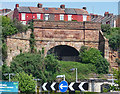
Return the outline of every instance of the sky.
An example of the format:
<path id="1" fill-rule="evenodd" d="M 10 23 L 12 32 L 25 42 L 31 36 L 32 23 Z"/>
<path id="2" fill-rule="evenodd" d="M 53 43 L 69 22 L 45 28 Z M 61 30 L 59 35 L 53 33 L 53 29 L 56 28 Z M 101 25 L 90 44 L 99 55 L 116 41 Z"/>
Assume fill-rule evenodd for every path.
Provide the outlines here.
<path id="1" fill-rule="evenodd" d="M 94 0 L 90 1 L 84 0 L 86 2 L 81 1 L 79 2 L 75 0 L 71 0 L 71 2 L 59 2 L 63 0 L 58 0 L 58 2 L 48 2 L 50 1 L 46 2 L 47 1 L 41 2 L 44 0 L 41 0 L 33 2 L 14 2 L 12 2 L 16 0 L 14 0 L 10 1 L 10 0 L 7 2 L 4 0 L 4 2 L 0 2 L 1 3 L 1 7 L 0 8 L 9 8 L 13 10 L 15 8 L 15 4 L 16 4 L 18 3 L 20 7 L 21 6 L 31 6 L 35 7 L 34 6 L 36 7 L 38 2 L 43 4 L 43 7 L 58 7 L 62 4 L 65 4 L 65 7 L 68 8 L 81 8 L 85 6 L 86 8 L 87 6 L 87 11 L 90 13 L 98 14 L 100 15 L 104 15 L 104 12 L 108 12 L 112 13 L 116 15 L 118 14 L 118 2 L 117 0 L 113 0 L 108 2 L 107 0 L 104 0 L 104 2 L 97 1 L 97 2 Z M 24 0 L 26 1 L 28 0 Z M 93 2 L 94 1 L 96 2 Z"/>

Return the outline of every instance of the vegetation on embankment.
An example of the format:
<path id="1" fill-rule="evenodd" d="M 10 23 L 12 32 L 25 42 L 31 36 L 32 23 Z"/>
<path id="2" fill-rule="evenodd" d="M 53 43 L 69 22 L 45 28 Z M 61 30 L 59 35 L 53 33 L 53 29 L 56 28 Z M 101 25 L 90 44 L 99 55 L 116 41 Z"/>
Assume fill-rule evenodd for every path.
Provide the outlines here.
<path id="1" fill-rule="evenodd" d="M 78 76 L 78 80 L 88 79 L 91 75 L 88 74 L 96 73 L 95 66 L 91 64 L 84 64 L 79 62 L 65 61 L 59 61 L 59 62 L 61 69 L 59 73 L 56 73 L 56 75 L 61 75 L 65 74 L 66 78 L 66 80 L 70 82 L 75 81 L 76 75 L 76 70 L 72 71 L 69 69 L 76 68 L 77 68 Z"/>
<path id="2" fill-rule="evenodd" d="M 109 45 L 113 50 L 118 51 L 120 48 L 120 27 L 118 28 L 119 27 L 113 28 L 111 28 L 109 24 L 105 24 L 107 25 L 101 25 L 101 28 L 103 32 L 105 37 L 108 39 L 109 39 Z"/>
<path id="3" fill-rule="evenodd" d="M 35 78 L 39 78 L 43 79 L 40 81 L 44 82 L 49 81 L 53 81 L 55 80 L 57 75 L 61 75 L 65 74 L 66 76 L 66 80 L 69 81 L 75 81 L 75 71 L 70 71 L 70 69 L 75 68 L 79 69 L 78 70 L 78 79 L 87 79 L 91 76 L 88 74 L 104 74 L 108 73 L 108 68 L 109 64 L 108 63 L 102 56 L 99 50 L 98 50 L 94 48 L 88 48 L 83 46 L 80 51 L 80 60 L 81 62 L 63 61 L 58 61 L 55 57 L 54 55 L 47 55 L 45 58 L 44 53 L 44 51 L 42 51 L 31 53 L 32 52 L 26 53 L 22 53 L 14 58 L 12 62 L 10 67 L 7 67 L 5 64 L 3 67 L 3 73 L 9 72 L 14 73 L 24 72 L 30 75 L 31 73 Z M 8 79 L 7 78 L 3 76 L 4 79 Z"/>

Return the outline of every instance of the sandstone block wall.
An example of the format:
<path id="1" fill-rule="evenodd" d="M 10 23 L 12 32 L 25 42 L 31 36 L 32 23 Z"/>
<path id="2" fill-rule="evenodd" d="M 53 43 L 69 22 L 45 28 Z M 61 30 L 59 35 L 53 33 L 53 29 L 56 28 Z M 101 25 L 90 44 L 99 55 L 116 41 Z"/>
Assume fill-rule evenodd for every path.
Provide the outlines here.
<path id="1" fill-rule="evenodd" d="M 77 50 L 78 50 L 78 52 L 82 45 L 84 45 L 95 48 L 99 49 L 100 45 L 104 48 L 104 42 L 102 39 L 101 42 L 103 42 L 103 45 L 100 44 L 100 33 L 101 25 L 100 23 L 86 22 L 66 22 L 60 21 L 62 22 L 52 21 L 41 21 L 35 20 L 34 23 L 34 33 L 36 41 L 36 45 L 35 46 L 37 50 L 41 50 L 43 46 L 45 49 L 45 54 L 47 54 L 47 51 L 51 49 L 53 47 L 60 45 L 67 45 L 73 47 Z M 20 54 L 20 50 L 22 50 L 22 52 L 28 52 L 30 49 L 29 42 L 31 31 L 32 30 L 28 30 L 28 31 L 20 33 L 10 36 L 8 36 L 7 40 L 8 52 L 8 56 L 7 61 L 9 66 L 12 59 L 12 58 L 19 54 Z"/>

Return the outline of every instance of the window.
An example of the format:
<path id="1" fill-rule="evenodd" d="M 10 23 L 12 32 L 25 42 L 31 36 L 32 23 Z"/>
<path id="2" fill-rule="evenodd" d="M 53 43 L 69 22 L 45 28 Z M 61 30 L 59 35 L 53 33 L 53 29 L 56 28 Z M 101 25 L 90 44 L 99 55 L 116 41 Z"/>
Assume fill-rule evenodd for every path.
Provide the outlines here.
<path id="1" fill-rule="evenodd" d="M 83 15 L 83 21 L 87 21 L 87 16 L 85 15 Z"/>
<path id="2" fill-rule="evenodd" d="M 35 16 L 32 17 L 35 18 Z"/>
<path id="3" fill-rule="evenodd" d="M 48 10 L 48 8 L 45 8 L 45 10 Z"/>
<path id="4" fill-rule="evenodd" d="M 60 14 L 60 20 L 64 20 L 64 15 L 62 14 Z"/>
<path id="5" fill-rule="evenodd" d="M 41 14 L 37 14 L 37 19 L 41 19 Z"/>
<path id="6" fill-rule="evenodd" d="M 26 21 L 21 21 L 23 25 L 26 25 Z"/>
<path id="7" fill-rule="evenodd" d="M 71 21 L 72 19 L 72 15 L 68 15 L 68 21 Z"/>
<path id="8" fill-rule="evenodd" d="M 22 20 L 25 20 L 25 13 L 22 13 Z"/>
<path id="9" fill-rule="evenodd" d="M 45 14 L 45 20 L 48 20 L 49 18 L 49 14 Z"/>

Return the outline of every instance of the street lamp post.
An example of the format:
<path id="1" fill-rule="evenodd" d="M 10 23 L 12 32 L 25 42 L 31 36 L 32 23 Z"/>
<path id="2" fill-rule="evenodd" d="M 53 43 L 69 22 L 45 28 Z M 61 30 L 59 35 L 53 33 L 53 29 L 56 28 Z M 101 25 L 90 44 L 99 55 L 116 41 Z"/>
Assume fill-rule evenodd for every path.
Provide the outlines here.
<path id="1" fill-rule="evenodd" d="M 114 84 L 113 74 L 108 74 L 108 76 L 112 76 L 112 87 Z"/>
<path id="2" fill-rule="evenodd" d="M 64 82 L 65 80 L 65 75 L 57 75 L 56 78 L 64 78 Z"/>
<path id="3" fill-rule="evenodd" d="M 9 76 L 9 83 L 11 80 L 11 75 L 14 76 L 16 74 L 12 73 L 5 73 L 4 76 L 10 75 Z"/>
<path id="4" fill-rule="evenodd" d="M 71 71 L 76 70 L 76 82 L 78 82 L 77 77 L 77 68 L 74 68 L 70 69 Z"/>
<path id="5" fill-rule="evenodd" d="M 35 86 L 36 94 L 37 94 L 37 81 L 40 81 L 42 79 L 34 79 L 32 80 L 36 81 L 36 88 Z"/>

